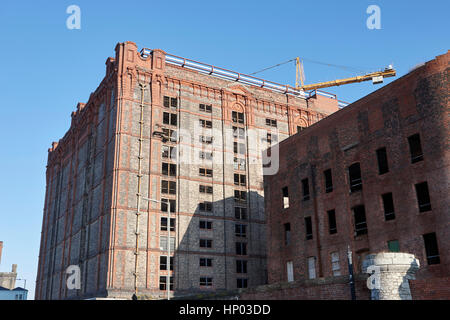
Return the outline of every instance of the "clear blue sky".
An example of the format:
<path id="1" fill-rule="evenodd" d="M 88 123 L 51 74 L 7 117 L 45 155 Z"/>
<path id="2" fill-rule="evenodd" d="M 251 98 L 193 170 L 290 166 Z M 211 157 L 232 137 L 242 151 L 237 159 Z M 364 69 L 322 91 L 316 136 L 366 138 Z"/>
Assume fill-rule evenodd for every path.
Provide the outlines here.
<path id="1" fill-rule="evenodd" d="M 16 1 L 2 0 L 0 4 L 1 67 L 0 126 L 0 165 L 2 169 L 0 179 L 0 240 L 6 242 L 0 271 L 8 271 L 12 263 L 18 263 L 19 277 L 27 279 L 27 286 L 33 299 L 44 201 L 47 150 L 52 142 L 62 137 L 70 124 L 70 115 L 78 102 L 85 102 L 103 78 L 106 58 L 113 55 L 116 42 L 135 41 L 139 47 L 160 48 L 170 53 L 246 73 L 250 73 L 299 56 L 335 64 L 371 71 L 393 63 L 400 77 L 414 66 L 449 50 L 449 22 L 450 2 L 445 0 L 409 1 L 366 0 L 344 1 L 243 1 L 138 1 L 134 0 L 122 1 Z M 350 72 L 305 62 L 306 82 L 311 83 L 350 76 Z M 350 102 L 358 99 L 378 88 L 369 83 L 361 83 L 327 90 Z M 296 67 L 291 63 L 258 76 L 282 83 L 294 84 Z M 81 30 L 67 30 L 66 25 L 66 7 L 76 3 L 81 9 Z M 381 9 L 381 30 L 369 30 L 366 26 L 366 7 L 376 3 Z"/>

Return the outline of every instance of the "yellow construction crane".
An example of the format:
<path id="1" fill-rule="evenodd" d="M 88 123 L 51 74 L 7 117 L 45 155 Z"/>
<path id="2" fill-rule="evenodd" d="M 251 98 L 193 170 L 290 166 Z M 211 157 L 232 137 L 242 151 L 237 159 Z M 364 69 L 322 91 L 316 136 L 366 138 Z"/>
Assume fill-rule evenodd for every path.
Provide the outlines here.
<path id="1" fill-rule="evenodd" d="M 384 70 L 365 74 L 365 75 L 335 80 L 313 84 L 305 85 L 304 82 L 304 73 L 303 66 L 301 62 L 299 56 L 296 59 L 296 89 L 306 91 L 329 87 L 338 86 L 346 84 L 372 80 L 373 84 L 382 83 L 384 77 L 392 77 L 396 75 L 396 72 L 391 65 Z"/>

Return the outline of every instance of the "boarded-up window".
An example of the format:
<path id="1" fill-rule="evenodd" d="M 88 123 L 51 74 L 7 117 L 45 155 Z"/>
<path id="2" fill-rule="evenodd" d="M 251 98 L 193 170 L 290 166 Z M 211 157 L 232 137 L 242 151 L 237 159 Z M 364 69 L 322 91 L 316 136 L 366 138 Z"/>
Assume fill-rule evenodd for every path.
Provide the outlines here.
<path id="1" fill-rule="evenodd" d="M 339 253 L 337 252 L 332 252 L 331 255 L 331 263 L 333 276 L 339 276 L 341 275 L 339 257 Z"/>
<path id="2" fill-rule="evenodd" d="M 169 250 L 168 249 L 167 238 L 166 236 L 161 236 L 160 239 L 160 250 L 165 251 Z M 171 252 L 174 252 L 175 246 L 175 237 L 171 237 L 170 240 L 170 246 Z"/>
<path id="3" fill-rule="evenodd" d="M 308 273 L 309 279 L 315 279 L 316 277 L 316 271 L 315 262 L 316 258 L 314 257 L 309 257 L 307 261 L 308 263 Z"/>
<path id="4" fill-rule="evenodd" d="M 397 240 L 390 240 L 392 241 L 388 241 L 388 248 L 390 252 L 398 252 L 400 251 L 399 246 L 399 241 Z"/>
<path id="5" fill-rule="evenodd" d="M 289 282 L 293 282 L 294 280 L 293 266 L 293 262 L 292 261 L 288 261 L 287 264 L 287 281 Z"/>

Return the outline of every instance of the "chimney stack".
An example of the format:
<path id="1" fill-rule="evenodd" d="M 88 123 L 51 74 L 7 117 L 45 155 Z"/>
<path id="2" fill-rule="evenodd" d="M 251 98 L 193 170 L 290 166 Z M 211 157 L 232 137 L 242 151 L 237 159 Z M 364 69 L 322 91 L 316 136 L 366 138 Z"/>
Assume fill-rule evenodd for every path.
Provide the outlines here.
<path id="1" fill-rule="evenodd" d="M 17 273 L 17 264 L 13 264 L 12 267 L 12 273 Z"/>
<path id="2" fill-rule="evenodd" d="M 2 252 L 3 246 L 3 241 L 0 241 L 0 265 L 1 263 Z"/>

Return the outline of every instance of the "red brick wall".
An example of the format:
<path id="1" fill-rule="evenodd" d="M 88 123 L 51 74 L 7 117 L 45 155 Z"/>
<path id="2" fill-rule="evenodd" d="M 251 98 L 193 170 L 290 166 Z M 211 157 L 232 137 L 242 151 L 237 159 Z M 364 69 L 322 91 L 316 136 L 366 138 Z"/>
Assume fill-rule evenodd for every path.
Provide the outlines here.
<path id="1" fill-rule="evenodd" d="M 436 300 L 441 299 L 446 300 L 450 300 L 450 277 L 444 277 L 442 278 L 437 278 L 417 280 L 410 280 L 410 286 L 413 300 Z"/>
<path id="2" fill-rule="evenodd" d="M 387 241 L 399 240 L 400 251 L 414 254 L 420 261 L 421 267 L 417 275 L 418 280 L 450 276 L 450 211 L 449 186 L 450 156 L 447 139 L 450 135 L 448 93 L 448 80 L 450 55 L 449 51 L 415 70 L 280 143 L 280 169 L 277 175 L 265 177 L 265 201 L 268 218 L 268 267 L 269 283 L 285 282 L 287 278 L 286 271 L 286 261 L 293 261 L 295 275 L 307 276 L 307 257 L 316 256 L 316 272 L 318 277 L 328 277 L 332 275 L 330 253 L 339 251 L 341 275 L 347 273 L 346 262 L 347 245 L 351 246 L 356 274 L 360 269 L 360 264 L 366 254 L 388 250 Z M 440 264 L 428 266 L 422 235 L 431 232 L 436 232 L 440 256 Z M 428 181 L 432 211 L 419 213 L 414 184 Z M 365 205 L 368 235 L 355 236 L 352 208 L 361 204 Z M 350 194 L 347 167 L 356 162 L 360 162 L 364 189 Z M 419 132 L 425 160 L 411 164 L 408 137 Z M 381 196 L 385 192 L 393 192 L 396 219 L 385 221 Z M 389 166 L 389 173 L 378 175 L 376 150 L 386 146 Z M 327 211 L 335 208 L 338 233 L 329 235 Z M 325 193 L 323 171 L 332 168 L 334 192 Z M 311 217 L 313 226 L 313 240 L 305 240 L 304 217 Z M 308 177 L 311 199 L 303 202 L 301 181 Z M 283 209 L 281 189 L 289 186 L 289 209 Z M 291 245 L 285 246 L 283 224 L 290 223 L 291 231 Z"/>
<path id="3" fill-rule="evenodd" d="M 351 300 L 350 288 L 348 282 L 348 276 L 341 276 L 339 277 L 322 279 L 308 280 L 301 280 L 290 283 L 281 283 L 273 285 L 268 285 L 246 290 L 240 295 L 240 299 L 245 300 L 332 300 Z M 355 282 L 355 291 L 357 300 L 370 300 L 370 293 L 366 286 L 366 282 L 365 277 L 359 277 Z"/>
<path id="4" fill-rule="evenodd" d="M 246 290 L 240 295 L 240 299 L 245 300 L 350 300 L 351 296 L 347 276 L 340 277 L 305 281 L 297 281 L 293 283 L 279 283 Z M 425 300 L 450 299 L 450 277 L 444 278 L 436 278 L 425 280 L 409 280 L 413 300 Z M 370 300 L 370 293 L 366 285 L 366 278 L 362 276 L 358 276 L 355 281 L 356 300 Z"/>

